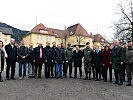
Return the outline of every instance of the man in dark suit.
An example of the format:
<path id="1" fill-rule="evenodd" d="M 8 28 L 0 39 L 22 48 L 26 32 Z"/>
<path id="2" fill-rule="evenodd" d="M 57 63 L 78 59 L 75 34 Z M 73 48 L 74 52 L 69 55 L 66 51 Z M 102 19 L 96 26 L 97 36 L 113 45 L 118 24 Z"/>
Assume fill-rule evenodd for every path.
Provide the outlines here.
<path id="1" fill-rule="evenodd" d="M 50 71 L 51 73 L 51 77 L 53 77 L 53 68 L 52 64 L 54 59 L 54 50 L 53 50 L 51 46 L 50 48 L 50 44 L 49 40 L 46 44 L 46 47 L 44 49 L 44 55 L 45 69 L 45 78 L 50 78 Z"/>
<path id="2" fill-rule="evenodd" d="M 94 66 L 96 73 L 96 80 L 94 81 L 99 81 L 101 78 L 101 50 L 100 52 L 98 45 L 93 52 L 92 55 L 92 65 Z"/>
<path id="3" fill-rule="evenodd" d="M 7 63 L 6 75 L 6 79 L 9 80 L 10 79 L 9 77 L 10 67 L 11 69 L 11 79 L 16 79 L 14 78 L 15 72 L 15 66 L 17 59 L 17 47 L 13 44 L 15 44 L 15 39 L 11 39 L 9 44 L 5 46 L 5 48 L 7 55 L 6 61 Z"/>
<path id="4" fill-rule="evenodd" d="M 41 78 L 41 73 L 43 62 L 44 55 L 43 54 L 43 48 L 42 43 L 39 43 L 38 47 L 34 48 L 33 54 L 34 56 L 33 55 L 34 60 L 33 60 L 35 64 L 35 78 Z"/>
<path id="5" fill-rule="evenodd" d="M 55 68 L 56 70 L 55 65 L 55 60 L 53 60 L 51 67 L 52 65 L 51 69 L 52 67 L 55 71 L 54 72 L 51 70 L 51 76 L 54 77 L 55 76 L 56 78 L 56 71 Z M 52 48 L 55 56 L 55 50 L 57 47 L 56 46 L 56 42 L 52 42 Z"/>
<path id="6" fill-rule="evenodd" d="M 77 78 L 77 67 L 79 67 L 80 77 L 81 80 L 82 76 L 82 63 L 83 53 L 80 49 L 78 44 L 76 47 L 76 51 L 75 49 L 72 54 L 72 59 L 74 62 L 74 67 L 75 69 L 74 74 L 74 78 Z"/>

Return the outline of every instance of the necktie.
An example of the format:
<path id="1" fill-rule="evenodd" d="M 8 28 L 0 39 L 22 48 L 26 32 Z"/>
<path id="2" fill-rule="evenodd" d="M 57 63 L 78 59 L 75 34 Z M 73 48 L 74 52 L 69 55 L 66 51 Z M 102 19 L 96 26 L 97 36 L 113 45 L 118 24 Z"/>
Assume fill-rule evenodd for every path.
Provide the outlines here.
<path id="1" fill-rule="evenodd" d="M 40 58 L 42 58 L 42 48 L 40 48 Z"/>

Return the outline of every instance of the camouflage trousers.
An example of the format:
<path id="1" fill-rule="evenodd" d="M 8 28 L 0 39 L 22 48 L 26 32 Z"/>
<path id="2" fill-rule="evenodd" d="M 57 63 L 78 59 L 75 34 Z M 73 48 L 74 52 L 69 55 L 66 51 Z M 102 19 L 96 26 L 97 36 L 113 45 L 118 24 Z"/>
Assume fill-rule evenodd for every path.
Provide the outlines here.
<path id="1" fill-rule="evenodd" d="M 132 79 L 133 73 L 133 64 L 126 64 L 126 69 L 128 82 L 129 81 Z"/>
<path id="2" fill-rule="evenodd" d="M 91 73 L 91 64 L 92 66 L 91 62 L 86 62 L 85 60 L 84 65 L 84 69 L 86 74 Z"/>

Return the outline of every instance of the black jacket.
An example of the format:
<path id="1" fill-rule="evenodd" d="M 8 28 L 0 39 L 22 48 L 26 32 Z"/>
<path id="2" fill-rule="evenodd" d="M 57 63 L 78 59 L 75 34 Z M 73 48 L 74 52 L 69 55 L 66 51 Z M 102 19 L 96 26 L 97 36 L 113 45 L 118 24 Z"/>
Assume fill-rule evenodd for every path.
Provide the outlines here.
<path id="1" fill-rule="evenodd" d="M 54 61 L 54 52 L 53 48 L 52 48 L 48 46 L 47 45 L 44 49 L 44 54 L 43 52 L 44 56 L 44 60 L 47 60 L 47 63 L 51 63 L 52 61 L 53 59 Z"/>
<path id="2" fill-rule="evenodd" d="M 42 59 L 40 59 L 40 47 L 39 46 L 35 48 L 34 47 L 33 56 L 33 57 L 36 63 L 40 62 L 41 60 L 41 63 L 44 57 L 43 53 L 44 51 L 43 47 L 41 47 L 42 49 Z"/>
<path id="3" fill-rule="evenodd" d="M 65 57 L 64 50 L 62 49 L 56 48 L 55 51 L 55 56 L 54 54 L 55 58 L 55 61 L 58 63 L 63 63 L 64 59 L 65 61 Z"/>
<path id="4" fill-rule="evenodd" d="M 7 62 L 13 61 L 14 62 L 18 61 L 17 60 L 17 47 L 15 46 L 12 48 L 13 47 L 9 44 L 5 46 L 5 50 L 7 54 L 8 58 L 7 56 Z"/>
<path id="5" fill-rule="evenodd" d="M 101 53 L 100 49 L 98 53 L 97 54 L 96 49 L 92 54 L 92 64 L 93 64 L 95 68 L 100 68 L 101 66 Z"/>
<path id="6" fill-rule="evenodd" d="M 29 54 L 28 59 L 28 63 L 33 63 L 33 58 L 34 60 L 33 53 L 33 49 L 31 48 L 29 48 Z"/>
<path id="7" fill-rule="evenodd" d="M 1 65 L 0 64 L 1 67 L 0 72 L 2 72 L 4 68 L 4 62 L 5 64 L 4 57 L 5 59 L 5 54 L 4 50 L 0 48 L 0 53 L 1 61 L 0 59 Z"/>
<path id="8" fill-rule="evenodd" d="M 82 67 L 82 63 L 83 53 L 80 49 L 77 54 L 75 49 L 72 54 L 72 58 L 74 62 L 74 67 Z"/>
<path id="9" fill-rule="evenodd" d="M 17 51 L 18 57 L 18 62 L 21 63 L 27 63 L 28 61 L 29 51 L 28 47 L 22 46 L 21 45 L 18 49 L 18 53 Z M 25 58 L 22 57 L 25 56 Z"/>

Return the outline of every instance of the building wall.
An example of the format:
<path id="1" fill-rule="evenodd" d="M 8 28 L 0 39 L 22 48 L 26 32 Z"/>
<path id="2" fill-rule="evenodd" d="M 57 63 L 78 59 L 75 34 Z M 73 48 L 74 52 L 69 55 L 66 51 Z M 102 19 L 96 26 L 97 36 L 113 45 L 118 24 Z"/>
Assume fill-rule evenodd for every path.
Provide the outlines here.
<path id="1" fill-rule="evenodd" d="M 23 42 L 24 41 L 26 46 L 28 47 L 31 42 L 31 34 L 27 35 L 23 38 Z"/>
<path id="2" fill-rule="evenodd" d="M 0 34 L 0 40 L 2 40 L 5 46 L 6 45 L 10 43 L 11 35 L 9 34 L 3 34 L 1 31 Z"/>
<path id="3" fill-rule="evenodd" d="M 25 42 L 26 46 L 27 46 L 31 43 L 33 43 L 33 47 L 37 47 L 38 45 L 38 43 L 42 43 L 42 44 L 45 48 L 46 44 L 47 43 L 45 42 L 50 41 L 51 45 L 53 41 L 54 43 L 55 41 L 55 36 L 48 35 L 40 34 L 36 34 L 32 33 L 28 35 L 23 38 L 23 39 Z"/>
<path id="4" fill-rule="evenodd" d="M 74 36 L 69 36 L 68 39 L 67 43 L 71 44 L 72 45 L 78 44 L 79 43 L 78 40 L 80 40 L 80 45 L 85 45 L 87 43 L 85 42 L 90 42 L 90 46 L 92 49 L 93 45 L 92 38 L 88 37 L 79 37 L 83 39 L 79 39 L 77 40 L 78 37 L 73 35 Z"/>
<path id="5" fill-rule="evenodd" d="M 99 42 L 94 42 L 94 46 L 96 46 L 101 47 L 101 43 Z"/>
<path id="6" fill-rule="evenodd" d="M 101 48 L 106 45 L 110 45 L 108 43 L 96 42 L 94 42 L 94 46 L 99 46 L 97 47 Z"/>
<path id="7" fill-rule="evenodd" d="M 64 44 L 65 41 L 65 40 L 61 38 L 57 38 L 57 36 L 55 41 L 57 45 L 63 43 L 64 45 L 65 43 Z"/>

